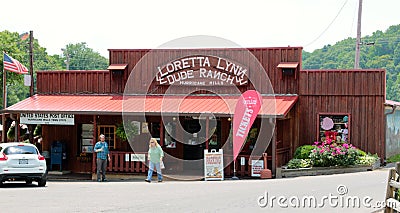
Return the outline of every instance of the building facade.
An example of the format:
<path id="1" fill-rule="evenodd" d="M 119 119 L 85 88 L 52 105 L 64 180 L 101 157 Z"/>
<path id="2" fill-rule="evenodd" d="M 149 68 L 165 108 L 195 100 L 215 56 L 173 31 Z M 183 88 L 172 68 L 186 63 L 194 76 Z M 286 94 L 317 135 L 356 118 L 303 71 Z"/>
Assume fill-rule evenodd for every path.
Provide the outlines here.
<path id="1" fill-rule="evenodd" d="M 43 140 L 41 150 L 50 152 L 56 141 L 65 143 L 65 169 L 82 173 L 91 173 L 96 170 L 92 150 L 99 134 L 105 134 L 110 144 L 112 159 L 108 166 L 108 172 L 127 173 L 143 173 L 148 170 L 144 161 L 150 137 L 157 138 L 167 155 L 165 173 L 198 176 L 204 175 L 203 164 L 204 150 L 210 148 L 209 139 L 215 134 L 218 142 L 217 148 L 224 149 L 224 176 L 233 176 L 231 127 L 236 103 L 241 94 L 248 90 L 257 90 L 262 96 L 262 106 L 236 162 L 237 176 L 251 176 L 252 160 L 264 160 L 263 153 L 267 153 L 267 166 L 275 174 L 276 168 L 286 164 L 297 147 L 334 135 L 368 152 L 377 153 L 380 157 L 385 156 L 385 70 L 301 70 L 302 47 L 281 47 L 283 48 L 168 49 L 146 50 L 136 49 L 109 49 L 109 70 L 97 71 L 37 71 L 37 94 L 10 107 L 5 111 L 22 122 L 31 119 L 32 125 L 41 124 Z M 122 127 L 133 129 L 126 141 L 117 135 Z M 51 123 L 52 118 L 58 122 Z"/>

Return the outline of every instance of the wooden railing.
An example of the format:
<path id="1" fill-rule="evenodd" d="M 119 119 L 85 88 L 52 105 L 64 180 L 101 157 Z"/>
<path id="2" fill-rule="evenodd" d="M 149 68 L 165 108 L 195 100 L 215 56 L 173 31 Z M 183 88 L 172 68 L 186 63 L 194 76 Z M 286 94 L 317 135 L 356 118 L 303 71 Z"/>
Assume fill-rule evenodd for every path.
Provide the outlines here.
<path id="1" fill-rule="evenodd" d="M 388 181 L 386 199 L 386 207 L 385 212 L 394 212 L 394 209 L 396 212 L 400 212 L 400 203 L 399 198 L 400 200 L 400 194 L 398 193 L 400 188 L 399 176 L 400 172 L 400 163 L 396 163 L 396 168 L 390 170 Z"/>
<path id="2" fill-rule="evenodd" d="M 145 163 L 146 162 L 138 161 L 131 161 L 130 157 L 132 153 L 133 154 L 145 154 L 147 157 L 147 153 L 139 153 L 129 152 L 115 151 L 111 151 L 110 153 L 110 157 L 111 159 L 109 163 L 108 161 L 107 172 L 112 172 L 133 173 L 143 173 L 147 172 L 147 167 Z M 127 154 L 129 155 L 129 159 L 125 159 Z"/>
<path id="3" fill-rule="evenodd" d="M 140 153 L 129 152 L 117 151 L 110 151 L 110 157 L 111 159 L 107 166 L 107 172 L 132 173 L 146 173 L 148 169 L 146 162 L 140 161 L 133 161 L 126 159 L 126 155 L 137 154 L 145 154 L 147 159 L 147 153 L 144 152 Z M 250 157 L 250 155 L 239 155 L 236 160 L 236 176 L 241 177 L 251 177 L 251 160 L 259 160 L 259 159 L 263 160 L 263 156 L 254 156 Z M 234 164 L 231 162 L 224 170 L 226 176 L 233 176 L 233 168 Z M 224 162 L 228 162 L 232 161 L 232 155 L 224 155 Z M 272 162 L 272 156 L 267 156 L 267 162 Z M 245 164 L 241 166 L 241 160 L 243 156 L 245 160 Z"/>
<path id="4" fill-rule="evenodd" d="M 263 157 L 261 156 L 252 156 L 250 159 L 250 155 L 239 155 L 236 160 L 235 165 L 236 163 L 236 176 L 241 177 L 250 177 L 251 175 L 251 170 L 252 168 L 250 164 L 251 164 L 251 160 L 259 160 L 259 159 L 263 160 Z M 224 155 L 224 160 L 228 161 L 226 162 L 232 161 L 232 162 L 232 163 L 225 168 L 224 171 L 225 176 L 233 176 L 234 170 L 234 164 L 232 160 L 234 156 L 230 155 Z M 243 165 L 241 165 L 241 158 L 244 157 L 245 159 L 245 164 Z M 267 161 L 271 161 L 273 157 L 269 156 L 267 157 Z"/>

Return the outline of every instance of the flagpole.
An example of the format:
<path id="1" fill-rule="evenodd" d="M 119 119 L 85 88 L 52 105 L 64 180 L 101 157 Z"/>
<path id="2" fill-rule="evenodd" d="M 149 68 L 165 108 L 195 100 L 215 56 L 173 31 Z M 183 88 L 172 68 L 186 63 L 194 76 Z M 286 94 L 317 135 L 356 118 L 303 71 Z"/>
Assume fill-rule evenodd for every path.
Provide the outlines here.
<path id="1" fill-rule="evenodd" d="M 6 101 L 7 97 L 6 82 L 6 77 L 7 73 L 5 72 L 4 65 L 4 50 L 3 53 L 3 105 L 2 122 L 2 127 L 3 125 L 2 133 L 2 142 L 6 142 L 6 121 L 5 114 L 4 110 L 6 109 L 7 99 Z"/>
<path id="2" fill-rule="evenodd" d="M 30 31 L 29 36 L 29 59 L 30 67 L 29 71 L 30 79 L 30 97 L 32 97 L 34 93 L 34 84 L 33 67 L 33 31 Z M 33 128 L 32 124 L 30 124 L 28 125 L 29 137 L 29 142 L 33 144 L 34 140 L 33 135 Z"/>
<path id="3" fill-rule="evenodd" d="M 234 166 L 233 177 L 232 175 L 231 180 L 239 180 L 239 179 L 236 175 L 236 161 L 234 149 L 233 150 L 233 160 Z M 233 118 L 231 123 L 232 139 L 232 144 L 233 142 L 233 138 L 234 140 L 233 133 L 234 133 L 233 130 Z"/>

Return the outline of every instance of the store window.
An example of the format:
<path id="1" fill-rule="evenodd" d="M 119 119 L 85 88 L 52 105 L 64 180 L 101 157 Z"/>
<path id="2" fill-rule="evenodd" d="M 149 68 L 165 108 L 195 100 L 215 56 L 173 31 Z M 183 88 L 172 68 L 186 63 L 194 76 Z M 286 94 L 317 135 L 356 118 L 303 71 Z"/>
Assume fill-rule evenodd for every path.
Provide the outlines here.
<path id="1" fill-rule="evenodd" d="M 330 139 L 337 142 L 342 143 L 349 143 L 350 139 L 350 134 L 349 130 L 350 122 L 350 114 L 336 114 L 320 113 L 319 116 L 318 129 L 319 141 L 324 141 L 329 138 Z"/>
<path id="2" fill-rule="evenodd" d="M 92 124 L 82 124 L 80 125 L 81 133 L 80 145 L 81 149 L 80 152 L 83 153 L 92 153 L 93 151 L 93 129 L 94 125 Z"/>
<path id="3" fill-rule="evenodd" d="M 174 122 L 167 122 L 164 126 L 165 131 L 164 142 L 164 146 L 167 148 L 176 148 L 176 141 L 175 137 L 176 127 L 176 123 Z"/>
<path id="4" fill-rule="evenodd" d="M 101 134 L 105 135 L 105 141 L 108 142 L 109 148 L 112 149 L 116 149 L 116 134 L 115 136 L 116 126 L 114 125 L 98 125 L 98 131 L 99 135 Z"/>

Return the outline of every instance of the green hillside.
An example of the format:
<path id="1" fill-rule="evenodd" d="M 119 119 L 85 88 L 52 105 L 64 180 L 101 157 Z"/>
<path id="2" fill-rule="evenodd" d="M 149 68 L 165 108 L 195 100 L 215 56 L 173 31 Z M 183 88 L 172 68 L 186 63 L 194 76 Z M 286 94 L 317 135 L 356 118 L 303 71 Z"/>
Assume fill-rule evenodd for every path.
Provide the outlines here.
<path id="1" fill-rule="evenodd" d="M 371 36 L 362 37 L 362 42 L 360 56 L 360 68 L 365 69 L 386 69 L 386 83 L 387 99 L 391 100 L 400 101 L 400 25 L 396 25 L 388 28 L 385 32 L 379 31 L 374 32 Z M 303 69 L 354 69 L 355 47 L 356 38 L 348 38 L 331 45 L 327 45 L 310 53 L 310 52 L 303 51 Z"/>

